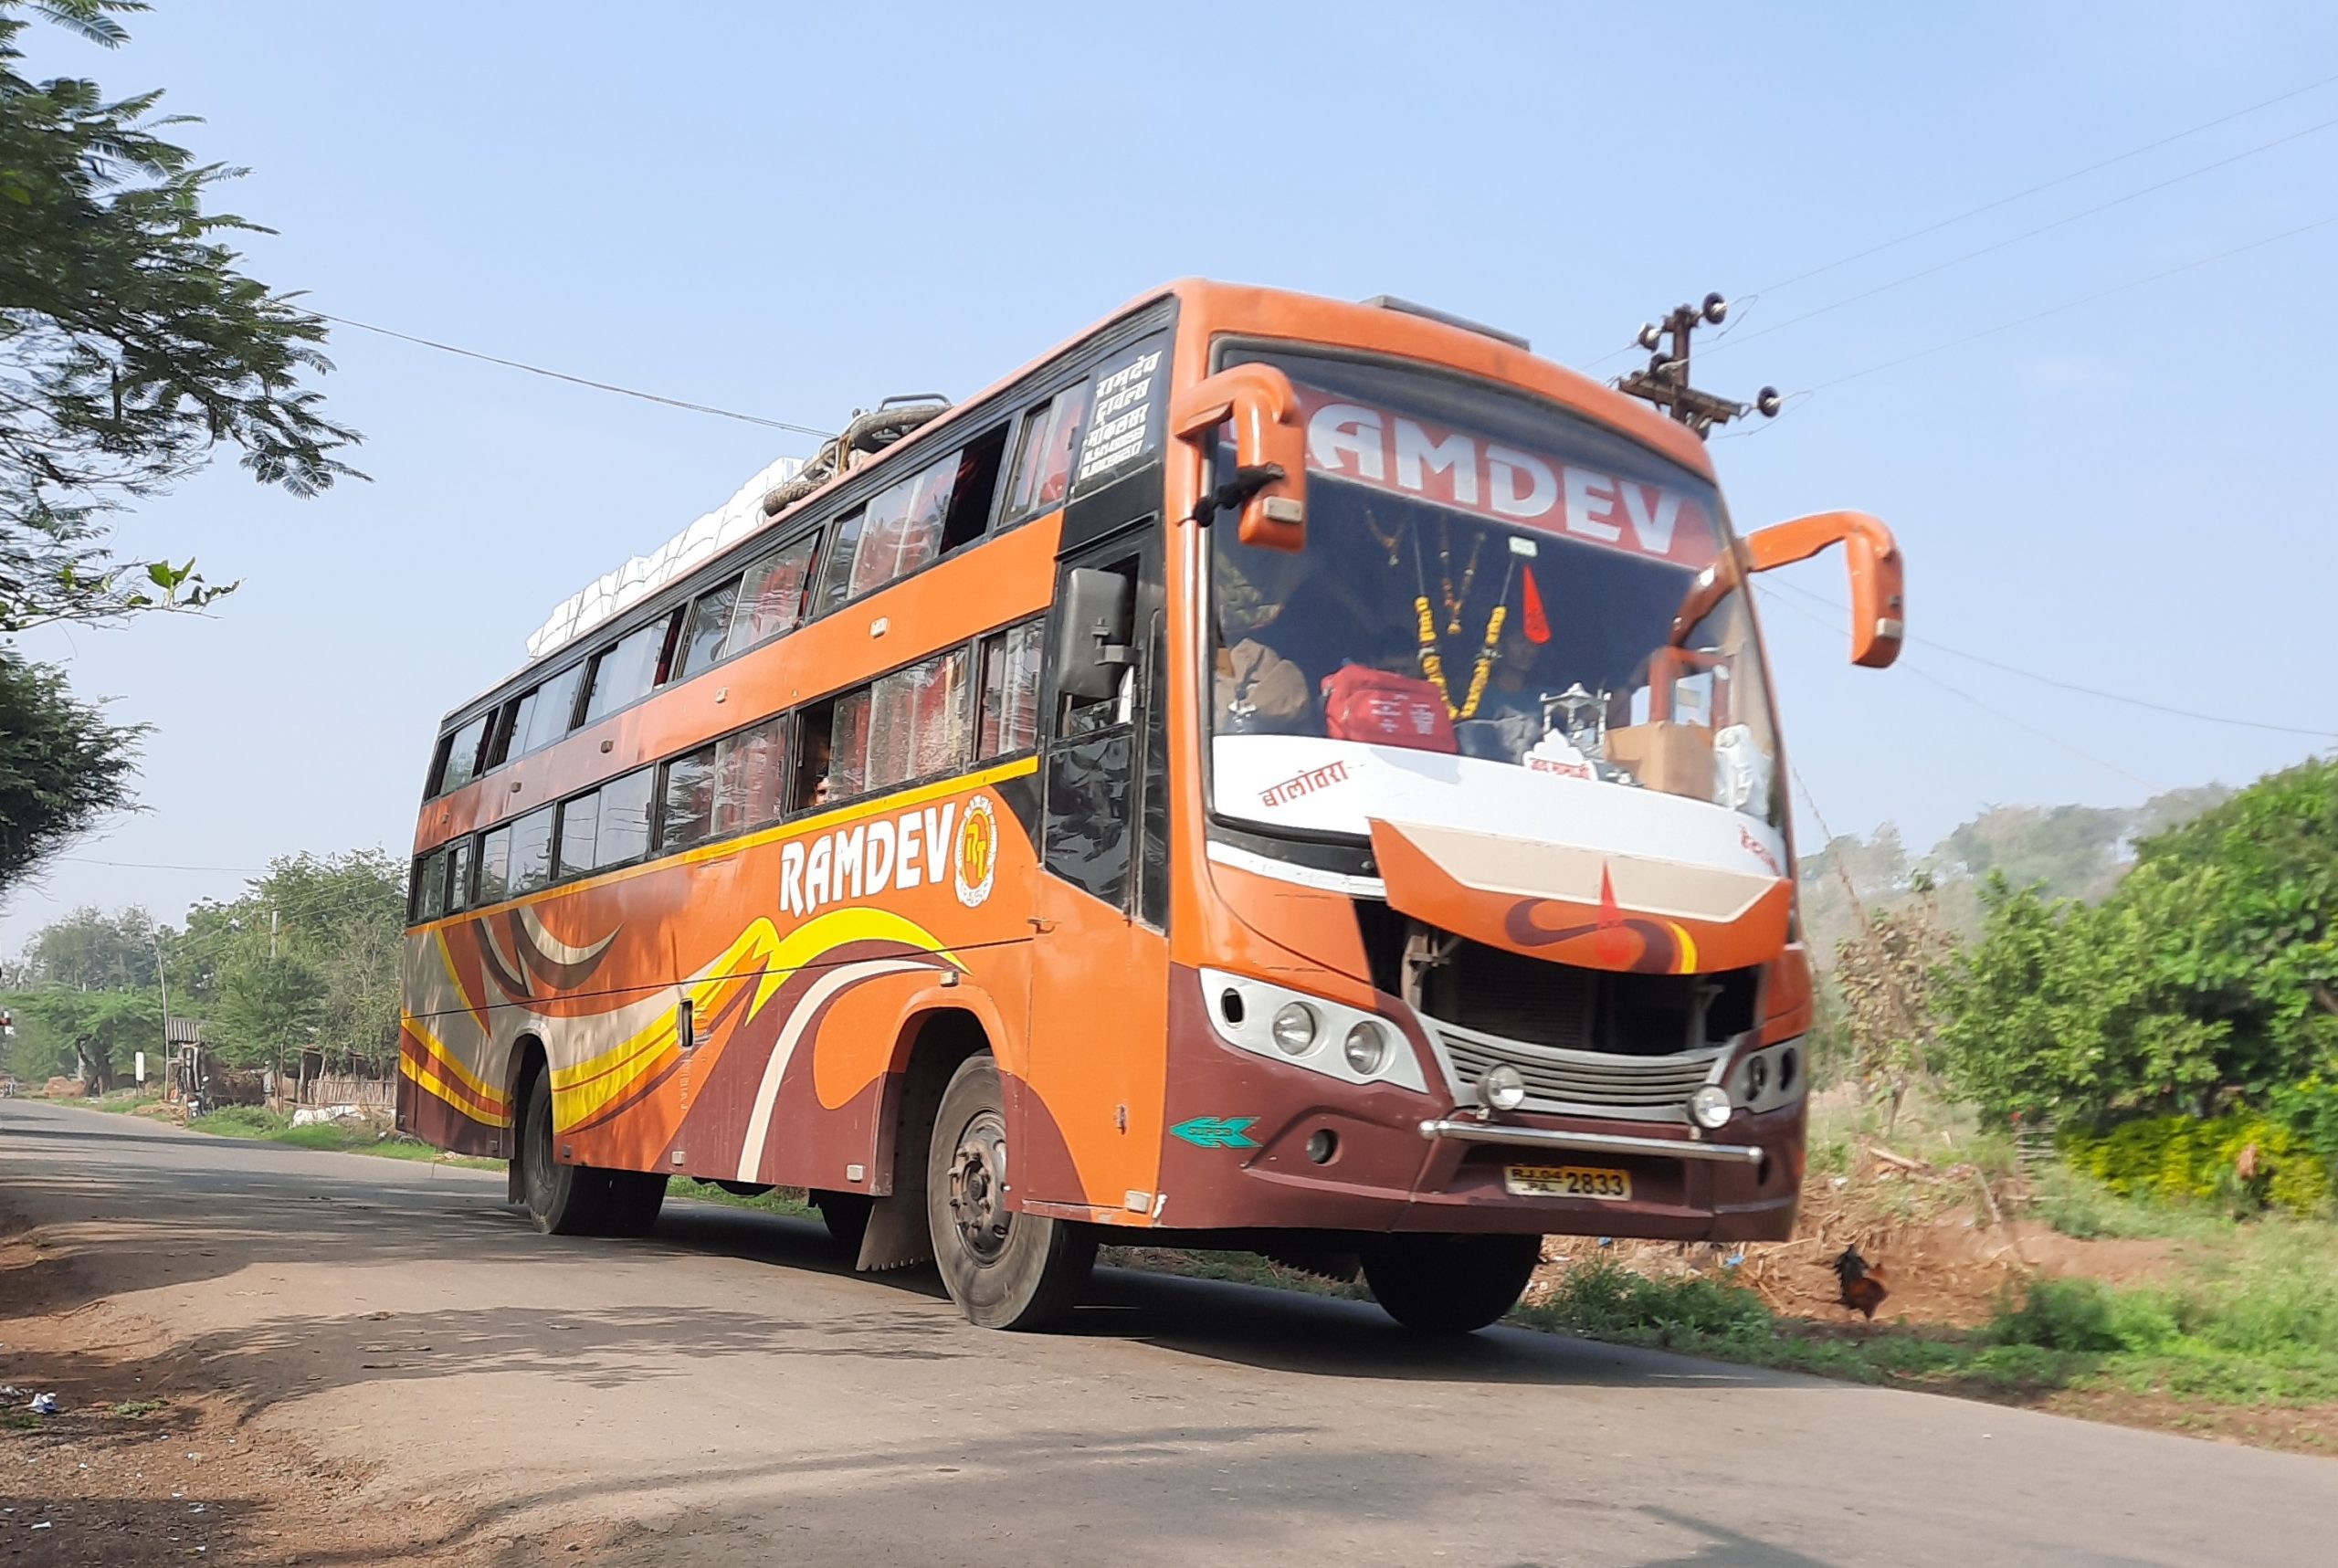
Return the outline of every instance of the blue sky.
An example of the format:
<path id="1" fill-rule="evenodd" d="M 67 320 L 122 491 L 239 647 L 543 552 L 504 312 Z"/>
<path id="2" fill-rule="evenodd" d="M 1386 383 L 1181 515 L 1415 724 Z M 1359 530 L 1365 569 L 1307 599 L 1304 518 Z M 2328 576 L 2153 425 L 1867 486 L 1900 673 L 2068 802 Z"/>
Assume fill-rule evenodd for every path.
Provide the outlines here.
<path id="1" fill-rule="evenodd" d="M 1766 430 L 1714 447 L 1740 527 L 1847 504 L 1890 520 L 1910 557 L 1911 654 L 1892 672 L 1850 670 L 1833 610 L 1766 612 L 1795 761 L 1836 831 L 1895 820 L 1921 845 L 1988 803 L 2133 802 L 2161 786 L 2253 777 L 2329 742 L 2199 723 L 2061 691 L 1955 658 L 1922 639 L 2181 708 L 2338 731 L 2338 685 L 2322 677 L 2332 516 L 2315 384 L 2337 329 L 2327 305 L 2338 222 L 1839 386 L 1825 384 L 1907 353 L 2338 214 L 2336 81 L 1811 279 L 1795 274 L 2338 72 L 2338 10 L 2308 5 L 1840 7 L 1276 5 L 1233 14 L 1166 6 L 836 7 L 162 4 L 113 54 L 37 28 L 34 71 L 90 73 L 117 94 L 162 85 L 201 154 L 251 167 L 228 205 L 280 232 L 250 242 L 249 268 L 324 310 L 598 378 L 819 427 L 893 392 L 970 393 L 1156 281 L 1195 272 L 1352 298 L 1391 291 L 1530 334 L 1539 351 L 1580 367 L 1623 345 L 1640 321 L 1713 288 L 1738 299 L 1737 335 L 1698 375 L 1719 391 L 1822 388 Z M 216 616 L 26 637 L 122 719 L 149 722 L 142 805 L 0 905 L 5 946 L 78 902 L 147 901 L 160 916 L 238 888 L 243 868 L 291 850 L 405 846 L 437 716 L 521 662 L 523 637 L 560 598 L 705 511 L 799 437 L 544 381 L 343 329 L 323 388 L 373 479 L 304 503 L 254 488 L 229 461 L 121 521 L 124 549 L 185 555 L 245 586 Z M 2048 232 L 1798 322 L 1791 319 L 2066 217 Z M 1792 589 L 1843 599 L 1832 558 L 1792 570 Z M 2072 215 L 2226 158 L 2233 162 L 2080 218 Z"/>

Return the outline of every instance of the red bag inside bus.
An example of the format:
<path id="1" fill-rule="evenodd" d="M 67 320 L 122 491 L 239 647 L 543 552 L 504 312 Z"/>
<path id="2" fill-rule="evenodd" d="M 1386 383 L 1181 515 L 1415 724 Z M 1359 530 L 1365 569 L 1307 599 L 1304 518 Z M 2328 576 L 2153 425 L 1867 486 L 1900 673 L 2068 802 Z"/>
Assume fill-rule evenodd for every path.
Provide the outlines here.
<path id="1" fill-rule="evenodd" d="M 1322 681 L 1327 736 L 1334 739 L 1447 752 L 1457 751 L 1456 736 L 1442 695 L 1428 680 L 1349 664 Z"/>

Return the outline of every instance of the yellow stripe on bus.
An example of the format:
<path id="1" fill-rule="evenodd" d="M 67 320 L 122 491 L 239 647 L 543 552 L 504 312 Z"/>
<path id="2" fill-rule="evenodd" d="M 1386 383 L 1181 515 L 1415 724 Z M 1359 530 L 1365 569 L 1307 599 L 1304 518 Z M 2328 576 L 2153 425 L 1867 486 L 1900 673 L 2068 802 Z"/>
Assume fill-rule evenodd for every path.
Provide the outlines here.
<path id="1" fill-rule="evenodd" d="M 402 1012 L 402 1026 L 416 1038 L 437 1065 L 448 1070 L 456 1081 L 473 1092 L 486 1108 L 506 1109 L 503 1096 L 470 1072 L 444 1044 L 433 1036 L 414 1015 Z"/>

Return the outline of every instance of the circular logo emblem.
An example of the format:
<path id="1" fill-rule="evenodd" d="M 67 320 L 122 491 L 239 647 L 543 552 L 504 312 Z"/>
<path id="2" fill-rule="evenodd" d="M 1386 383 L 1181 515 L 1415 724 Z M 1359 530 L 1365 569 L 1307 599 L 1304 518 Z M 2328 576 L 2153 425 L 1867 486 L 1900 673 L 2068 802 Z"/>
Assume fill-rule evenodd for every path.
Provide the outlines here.
<path id="1" fill-rule="evenodd" d="M 954 889 L 960 902 L 970 909 L 980 905 L 989 897 L 995 882 L 998 850 L 998 829 L 991 802 L 986 795 L 976 795 L 969 803 L 959 830 L 953 862 Z"/>

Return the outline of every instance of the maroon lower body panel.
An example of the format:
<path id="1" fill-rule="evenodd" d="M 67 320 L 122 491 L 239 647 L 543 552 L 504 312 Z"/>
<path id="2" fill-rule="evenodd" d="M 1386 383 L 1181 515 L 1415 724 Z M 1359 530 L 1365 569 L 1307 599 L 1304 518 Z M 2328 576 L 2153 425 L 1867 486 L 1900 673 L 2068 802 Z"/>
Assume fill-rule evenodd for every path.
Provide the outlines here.
<path id="1" fill-rule="evenodd" d="M 1171 984 L 1169 1073 L 1158 1223 L 1179 1231 L 1270 1229 L 1592 1235 L 1725 1242 L 1786 1238 L 1792 1232 L 1803 1165 L 1803 1104 L 1757 1116 L 1741 1114 L 1710 1137 L 1713 1143 L 1759 1147 L 1763 1161 L 1727 1163 L 1653 1153 L 1583 1152 L 1424 1137 L 1422 1123 L 1454 1116 L 1456 1106 L 1425 1040 L 1406 1028 L 1407 1047 L 1419 1055 L 1431 1092 L 1353 1084 L 1237 1049 L 1222 1040 L 1209 1024 L 1196 975 L 1181 969 Z M 1629 1174 L 1628 1200 L 1525 1195 L 1509 1192 L 1504 1174 L 1511 1164 L 1587 1167 Z M 1686 1125 L 1519 1114 L 1501 1119 L 1502 1126 L 1690 1142 Z M 1204 1144 L 1176 1135 L 1176 1128 L 1197 1126 Z M 1245 1123 L 1235 1137 L 1211 1133 L 1231 1121 Z"/>

